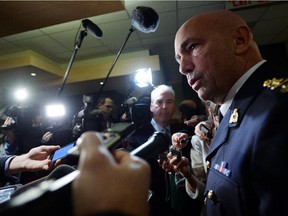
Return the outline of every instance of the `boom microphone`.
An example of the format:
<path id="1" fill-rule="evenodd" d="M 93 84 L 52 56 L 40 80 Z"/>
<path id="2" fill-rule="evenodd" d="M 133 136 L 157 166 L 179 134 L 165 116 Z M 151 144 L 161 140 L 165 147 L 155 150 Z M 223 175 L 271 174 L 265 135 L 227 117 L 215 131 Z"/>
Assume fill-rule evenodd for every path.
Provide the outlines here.
<path id="1" fill-rule="evenodd" d="M 146 33 L 155 32 L 158 27 L 159 23 L 159 17 L 156 11 L 150 7 L 138 6 L 132 11 L 131 18 L 131 23 L 133 27 L 144 33 Z"/>
<path id="2" fill-rule="evenodd" d="M 98 97 L 97 95 L 96 101 L 98 100 L 100 95 L 106 84 L 110 75 L 124 48 L 128 40 L 135 29 L 137 29 L 144 33 L 148 33 L 156 31 L 157 28 L 159 23 L 159 17 L 157 13 L 151 8 L 150 7 L 138 6 L 132 11 L 131 18 L 131 25 L 133 25 L 129 28 L 129 32 L 125 40 L 117 54 L 117 55 L 110 69 L 109 70 L 107 75 L 105 79 L 98 92 Z"/>
<path id="3" fill-rule="evenodd" d="M 69 62 L 69 63 L 62 81 L 60 88 L 59 87 L 58 97 L 60 97 L 62 93 L 63 89 L 69 74 L 71 68 L 76 55 L 78 50 L 81 46 L 83 40 L 86 35 L 87 37 L 87 31 L 91 33 L 91 35 L 97 38 L 101 38 L 103 34 L 101 29 L 98 26 L 88 19 L 84 19 L 83 21 L 82 19 L 82 24 L 85 29 L 80 32 L 77 42 L 75 44 L 74 50 Z"/>
<path id="4" fill-rule="evenodd" d="M 91 33 L 91 35 L 97 38 L 101 38 L 103 34 L 101 29 L 98 26 L 88 19 L 84 19 L 83 21 L 82 19 L 82 24 L 85 29 L 87 29 L 87 31 Z"/>

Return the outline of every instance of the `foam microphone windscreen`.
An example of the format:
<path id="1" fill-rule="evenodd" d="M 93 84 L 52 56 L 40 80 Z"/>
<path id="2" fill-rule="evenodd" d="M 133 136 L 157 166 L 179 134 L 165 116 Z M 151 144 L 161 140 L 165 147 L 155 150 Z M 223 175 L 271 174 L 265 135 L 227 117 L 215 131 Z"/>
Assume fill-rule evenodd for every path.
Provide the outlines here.
<path id="1" fill-rule="evenodd" d="M 92 36 L 97 38 L 101 38 L 103 34 L 102 30 L 94 23 L 88 19 L 84 19 L 83 21 L 82 19 L 82 24 L 84 28 L 85 28 L 90 32 Z"/>
<path id="2" fill-rule="evenodd" d="M 146 33 L 155 32 L 158 27 L 159 23 L 159 17 L 156 11 L 153 9 L 149 7 L 142 6 L 138 6 L 132 11 L 131 18 L 131 23 L 133 27 L 144 33 Z"/>

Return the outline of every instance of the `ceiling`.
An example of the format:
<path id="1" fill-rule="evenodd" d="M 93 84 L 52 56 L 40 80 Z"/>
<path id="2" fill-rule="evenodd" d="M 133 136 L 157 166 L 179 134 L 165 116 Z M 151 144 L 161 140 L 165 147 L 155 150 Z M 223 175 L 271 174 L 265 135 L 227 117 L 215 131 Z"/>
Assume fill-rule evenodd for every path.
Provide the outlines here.
<path id="1" fill-rule="evenodd" d="M 0 105 L 5 103 L 10 97 L 10 92 L 18 86 L 24 86 L 32 91 L 37 100 L 44 100 L 57 95 L 61 84 L 65 83 L 62 93 L 63 96 L 78 95 L 99 91 L 101 87 L 99 82 L 110 76 L 102 90 L 117 90 L 125 93 L 129 87 L 129 75 L 136 66 L 135 64 L 152 65 L 152 69 L 159 75 L 158 82 L 163 82 L 174 85 L 181 85 L 182 78 L 178 72 L 178 66 L 174 58 L 173 42 L 175 33 L 182 23 L 192 16 L 204 11 L 228 8 L 234 10 L 248 22 L 254 33 L 255 39 L 259 45 L 264 45 L 282 43 L 287 43 L 288 37 L 288 2 L 267 2 L 262 4 L 251 1 L 153 1 L 129 1 L 20 1 L 0 1 L 0 20 L 1 24 L 0 35 Z M 129 36 L 131 25 L 130 14 L 138 6 L 147 6 L 152 8 L 159 14 L 159 27 L 154 33 L 144 33 L 136 30 Z M 75 48 L 75 42 L 82 27 L 80 21 L 87 17 L 102 30 L 103 34 L 102 38 L 95 38 L 88 32 L 79 49 Z M 121 57 L 116 62 L 116 57 L 121 47 L 124 48 L 121 53 Z M 35 77 L 29 76 L 32 72 L 37 73 Z M 65 72 L 68 76 L 68 80 L 64 81 Z M 115 68 L 111 68 L 114 61 L 116 64 Z M 123 44 L 127 38 L 127 44 Z"/>

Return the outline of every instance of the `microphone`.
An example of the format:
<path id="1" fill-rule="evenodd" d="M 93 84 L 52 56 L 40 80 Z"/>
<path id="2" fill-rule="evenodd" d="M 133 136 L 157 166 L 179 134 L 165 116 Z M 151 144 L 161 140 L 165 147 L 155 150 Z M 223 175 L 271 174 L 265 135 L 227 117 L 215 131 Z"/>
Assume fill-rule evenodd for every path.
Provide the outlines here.
<path id="1" fill-rule="evenodd" d="M 91 33 L 92 36 L 97 38 L 101 38 L 103 34 L 101 29 L 98 26 L 88 19 L 84 19 L 83 21 L 82 19 L 82 24 L 85 29 L 87 29 L 87 31 Z"/>
<path id="2" fill-rule="evenodd" d="M 19 195 L 20 194 L 25 192 L 33 187 L 38 186 L 43 182 L 48 180 L 56 180 L 61 178 L 76 170 L 76 169 L 69 165 L 64 164 L 60 164 L 62 165 L 57 166 L 50 174 L 44 177 L 43 177 L 31 182 L 24 185 L 13 193 L 11 197 L 14 197 Z"/>
<path id="3" fill-rule="evenodd" d="M 145 33 L 155 32 L 158 27 L 159 23 L 159 17 L 156 11 L 153 9 L 149 7 L 142 6 L 138 6 L 132 11 L 131 18 L 131 23 L 134 28 L 137 29 L 142 32 Z"/>
<path id="4" fill-rule="evenodd" d="M 148 33 L 156 31 L 157 28 L 159 23 L 159 17 L 157 13 L 151 8 L 150 7 L 138 6 L 132 11 L 131 18 L 131 28 L 129 28 L 129 32 L 125 40 L 117 54 L 117 55 L 110 69 L 109 70 L 107 75 L 104 81 L 103 85 L 101 85 L 100 89 L 98 92 L 97 101 L 108 80 L 109 77 L 125 46 L 132 33 L 136 29 L 137 29 L 144 33 Z"/>
<path id="5" fill-rule="evenodd" d="M 66 164 L 62 164 L 60 165 L 53 170 L 46 178 L 46 180 L 54 180 L 59 179 L 76 170 L 76 169 L 69 165 Z"/>
<path id="6" fill-rule="evenodd" d="M 127 99 L 125 103 L 129 106 L 134 104 L 137 100 L 137 98 L 136 97 L 132 97 L 128 99 Z"/>
<path id="7" fill-rule="evenodd" d="M 83 19 L 85 20 L 82 20 L 82 24 L 85 29 L 81 31 L 76 42 L 73 53 L 70 60 L 64 76 L 62 82 L 61 86 L 60 86 L 58 94 L 58 98 L 60 98 L 61 95 L 65 84 L 68 77 L 69 73 L 78 50 L 81 46 L 83 40 L 86 35 L 87 37 L 87 32 L 88 30 L 91 34 L 93 36 L 97 38 L 101 38 L 103 34 L 101 29 L 95 24 L 91 21 L 87 19 Z"/>
<path id="8" fill-rule="evenodd" d="M 131 155 L 135 155 L 142 158 L 143 159 L 147 160 L 148 159 L 156 156 L 160 153 L 164 152 L 165 151 L 169 148 L 170 139 L 168 135 L 164 133 L 160 132 L 155 132 L 146 142 L 137 148 L 130 152 Z"/>

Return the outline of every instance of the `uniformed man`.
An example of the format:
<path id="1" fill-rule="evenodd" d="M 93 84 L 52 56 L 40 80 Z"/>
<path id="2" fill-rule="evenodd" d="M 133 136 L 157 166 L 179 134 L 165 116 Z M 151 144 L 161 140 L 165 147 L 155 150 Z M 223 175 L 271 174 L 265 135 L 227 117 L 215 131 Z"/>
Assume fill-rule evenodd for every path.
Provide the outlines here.
<path id="1" fill-rule="evenodd" d="M 220 215 L 287 215 L 286 207 L 288 190 L 284 173 L 288 165 L 287 155 L 288 147 L 287 143 L 288 137 L 287 128 L 288 116 L 287 71 L 278 70 L 267 61 L 263 59 L 255 42 L 250 29 L 244 20 L 233 12 L 225 10 L 217 10 L 204 13 L 193 17 L 183 24 L 177 32 L 175 40 L 175 55 L 179 65 L 180 73 L 186 76 L 188 83 L 203 101 L 210 100 L 221 106 L 220 110 L 224 117 L 221 122 L 210 147 L 207 158 L 208 173 L 205 194 L 205 199 L 207 214 L 215 216 Z"/>

